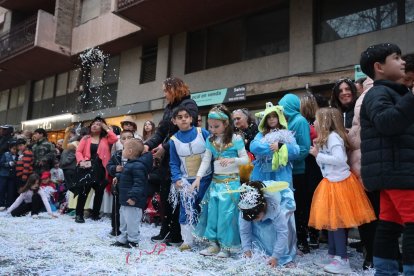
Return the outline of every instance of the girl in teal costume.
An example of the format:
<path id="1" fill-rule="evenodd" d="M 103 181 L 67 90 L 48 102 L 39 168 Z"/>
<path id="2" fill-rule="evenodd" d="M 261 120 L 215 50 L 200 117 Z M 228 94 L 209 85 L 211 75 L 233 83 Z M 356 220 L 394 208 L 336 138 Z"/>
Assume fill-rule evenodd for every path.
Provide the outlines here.
<path id="1" fill-rule="evenodd" d="M 249 159 L 241 136 L 233 134 L 231 118 L 230 113 L 225 106 L 220 105 L 213 108 L 208 115 L 208 120 L 209 130 L 211 134 L 209 138 L 206 142 L 206 151 L 196 179 L 192 184 L 193 188 L 198 188 L 201 178 L 204 174 L 212 160 L 214 160 L 214 173 L 212 182 L 201 203 L 201 214 L 197 225 L 194 232 L 196 237 L 209 241 L 209 247 L 199 253 L 206 256 L 216 255 L 223 258 L 230 257 L 230 249 L 238 249 L 240 246 L 240 240 L 238 222 L 239 211 L 237 207 L 239 197 L 239 193 L 223 193 L 230 190 L 236 190 L 240 186 L 239 171 L 239 165 L 247 164 Z"/>

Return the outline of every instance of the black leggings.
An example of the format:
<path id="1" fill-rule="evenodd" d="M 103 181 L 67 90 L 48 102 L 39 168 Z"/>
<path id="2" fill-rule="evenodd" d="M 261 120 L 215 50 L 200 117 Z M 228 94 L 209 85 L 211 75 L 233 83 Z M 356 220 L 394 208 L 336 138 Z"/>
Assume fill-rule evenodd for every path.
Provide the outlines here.
<path id="1" fill-rule="evenodd" d="M 105 186 L 103 185 L 95 185 L 95 194 L 93 203 L 92 216 L 93 217 L 98 217 L 100 212 L 101 206 L 103 200 L 103 196 L 105 188 Z M 79 193 L 76 208 L 76 215 L 79 216 L 83 217 L 84 211 L 84 206 L 86 202 L 86 200 L 91 189 L 91 186 L 87 186 L 83 191 Z"/>
<path id="2" fill-rule="evenodd" d="M 32 202 L 30 203 L 26 203 L 24 202 L 10 213 L 14 217 L 18 217 L 26 215 L 29 212 L 31 212 L 31 215 L 37 215 L 44 206 L 43 202 L 40 195 L 36 193 L 34 193 L 32 197 Z"/>

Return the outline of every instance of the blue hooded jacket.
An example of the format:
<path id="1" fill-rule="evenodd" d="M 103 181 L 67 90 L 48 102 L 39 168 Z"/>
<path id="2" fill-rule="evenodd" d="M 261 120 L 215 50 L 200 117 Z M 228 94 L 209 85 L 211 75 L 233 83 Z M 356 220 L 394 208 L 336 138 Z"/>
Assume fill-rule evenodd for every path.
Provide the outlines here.
<path id="1" fill-rule="evenodd" d="M 279 105 L 283 106 L 284 110 L 284 114 L 288 121 L 288 129 L 294 132 L 297 144 L 299 145 L 300 151 L 298 157 L 293 162 L 293 175 L 301 174 L 305 174 L 305 159 L 308 155 L 311 144 L 310 137 L 310 129 L 309 125 L 307 121 L 300 113 L 300 101 L 299 97 L 293 94 L 287 94 L 279 101 Z"/>

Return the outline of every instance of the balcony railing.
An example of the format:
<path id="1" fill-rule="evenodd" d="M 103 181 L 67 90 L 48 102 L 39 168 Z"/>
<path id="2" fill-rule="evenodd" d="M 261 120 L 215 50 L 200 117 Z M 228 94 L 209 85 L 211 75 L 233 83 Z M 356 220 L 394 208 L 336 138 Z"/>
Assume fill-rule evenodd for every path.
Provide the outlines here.
<path id="1" fill-rule="evenodd" d="M 144 1 L 145 0 L 118 0 L 118 5 L 117 3 L 118 10 L 126 8 L 133 5 Z"/>
<path id="2" fill-rule="evenodd" d="M 34 45 L 36 33 L 37 15 L 28 19 L 9 31 L 9 32 L 1 36 L 0 37 L 0 61 L 5 59 L 16 54 L 21 51 Z"/>

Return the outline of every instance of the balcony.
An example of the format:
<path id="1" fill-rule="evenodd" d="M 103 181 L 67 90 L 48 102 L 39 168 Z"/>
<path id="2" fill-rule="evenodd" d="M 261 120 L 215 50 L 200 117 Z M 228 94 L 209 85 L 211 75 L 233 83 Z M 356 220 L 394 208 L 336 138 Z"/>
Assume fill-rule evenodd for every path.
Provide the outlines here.
<path id="1" fill-rule="evenodd" d="M 70 61 L 70 51 L 67 47 L 60 45 L 55 42 L 56 28 L 56 22 L 54 16 L 39 9 L 36 16 L 29 18 L 0 37 L 0 90 L 22 84 L 26 81 L 40 79 L 55 73 L 71 69 L 73 65 Z"/>
<path id="2" fill-rule="evenodd" d="M 55 4 L 56 0 L 0 0 L 0 6 L 6 9 L 14 11 L 17 11 L 28 14 L 32 13 L 40 9 L 51 13 L 54 13 Z"/>
<path id="3" fill-rule="evenodd" d="M 142 27 L 144 31 L 149 33 L 158 37 L 163 35 L 195 30 L 211 24 L 233 18 L 279 4 L 282 0 L 239 0 L 237 1 L 231 0 L 134 0 L 117 0 L 117 8 L 114 13 Z"/>
<path id="4" fill-rule="evenodd" d="M 115 2 L 112 2 L 111 11 L 88 21 L 74 28 L 72 32 L 72 45 L 71 47 L 72 55 L 76 57 L 80 53 L 89 48 L 98 47 L 106 53 L 112 55 L 118 54 L 124 50 L 136 47 L 142 42 L 143 37 L 140 31 L 142 29 L 134 24 L 114 14 L 113 12 L 115 8 Z"/>

